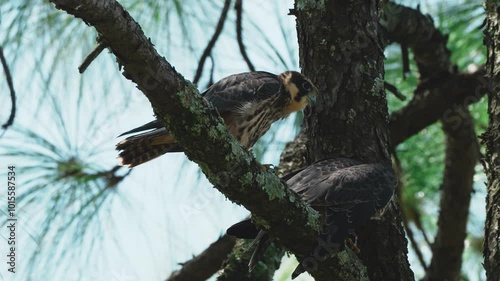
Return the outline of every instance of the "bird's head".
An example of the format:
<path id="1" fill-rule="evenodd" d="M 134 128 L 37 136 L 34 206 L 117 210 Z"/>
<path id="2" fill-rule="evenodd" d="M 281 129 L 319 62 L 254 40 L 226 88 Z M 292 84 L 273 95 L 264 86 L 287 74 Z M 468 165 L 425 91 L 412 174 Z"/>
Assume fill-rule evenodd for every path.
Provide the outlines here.
<path id="1" fill-rule="evenodd" d="M 318 90 L 311 81 L 311 80 L 306 77 L 300 73 L 295 71 L 288 71 L 279 75 L 280 78 L 287 92 L 290 96 L 290 102 L 286 110 L 287 114 L 304 109 L 308 105 L 314 105 L 316 102 L 316 98 L 318 94 Z"/>

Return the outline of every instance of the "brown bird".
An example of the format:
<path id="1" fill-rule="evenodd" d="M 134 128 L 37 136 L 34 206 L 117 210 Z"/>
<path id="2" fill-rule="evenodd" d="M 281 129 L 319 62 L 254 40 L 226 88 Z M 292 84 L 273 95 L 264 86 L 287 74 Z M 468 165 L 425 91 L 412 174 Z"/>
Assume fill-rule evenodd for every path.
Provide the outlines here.
<path id="1" fill-rule="evenodd" d="M 364 224 L 378 211 L 384 209 L 392 197 L 397 183 L 397 178 L 390 163 L 365 163 L 351 158 L 333 158 L 319 161 L 311 165 L 282 177 L 290 189 L 294 191 L 307 203 L 321 214 L 323 227 L 317 241 L 316 247 L 307 255 L 297 257 L 300 263 L 292 274 L 292 279 L 306 271 L 311 272 L 317 269 L 317 265 L 333 253 L 344 249 L 346 238 L 352 238 L 356 241 L 355 229 Z M 227 234 L 238 238 L 249 239 L 254 239 L 255 249 L 249 263 L 250 270 L 255 267 L 275 238 L 270 236 L 265 229 L 259 229 L 249 218 L 232 226 L 227 230 Z M 351 247 L 359 251 L 354 243 Z"/>
<path id="2" fill-rule="evenodd" d="M 202 96 L 214 105 L 217 109 L 229 131 L 245 149 L 251 148 L 261 136 L 268 131 L 272 123 L 287 116 L 292 113 L 304 109 L 307 105 L 316 103 L 317 89 L 310 80 L 299 72 L 287 71 L 278 75 L 266 72 L 259 71 L 232 75 L 222 79 L 203 92 Z M 120 164 L 132 168 L 169 152 L 181 152 L 182 148 L 158 119 L 142 126 L 126 132 L 119 136 L 151 130 L 131 136 L 118 143 L 116 147 L 119 152 Z"/>

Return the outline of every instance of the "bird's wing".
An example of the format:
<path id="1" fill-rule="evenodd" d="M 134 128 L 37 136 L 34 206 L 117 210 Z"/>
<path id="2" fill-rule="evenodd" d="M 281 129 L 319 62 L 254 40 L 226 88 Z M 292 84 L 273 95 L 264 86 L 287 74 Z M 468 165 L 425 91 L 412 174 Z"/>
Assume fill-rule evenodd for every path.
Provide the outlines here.
<path id="1" fill-rule="evenodd" d="M 318 241 L 324 241 L 333 250 L 342 248 L 349 231 L 363 224 L 379 210 L 387 204 L 392 196 L 397 182 L 395 174 L 390 165 L 380 163 L 364 164 L 345 158 L 339 158 L 321 161 L 305 169 L 287 181 L 290 187 L 301 195 L 303 199 L 314 207 L 326 210 L 324 225 Z M 306 270 L 303 263 L 308 256 L 300 259 L 300 264 L 293 272 L 292 279 L 299 275 Z M 319 257 L 327 256 L 329 252 L 318 253 Z M 327 249 L 319 246 L 314 249 Z M 317 252 L 311 252 L 310 256 Z"/>
<path id="2" fill-rule="evenodd" d="M 133 129 L 123 133 L 118 136 L 119 137 L 130 134 L 144 131 L 149 130 L 156 129 L 160 129 L 164 127 L 162 123 L 158 120 L 154 120 L 146 124 Z"/>
<path id="3" fill-rule="evenodd" d="M 268 72 L 260 71 L 231 75 L 217 82 L 202 93 L 202 96 L 212 103 L 217 109 L 222 116 L 228 113 L 232 113 L 246 103 L 258 100 L 263 100 L 273 96 L 282 89 L 281 83 L 277 75 Z M 117 137 L 153 129 L 160 129 L 164 128 L 163 124 L 157 119 L 146 124 L 123 133 Z"/>
<path id="4" fill-rule="evenodd" d="M 324 205 L 323 199 L 325 193 L 330 187 L 324 182 L 333 176 L 335 172 L 348 167 L 361 164 L 361 162 L 357 160 L 346 158 L 335 158 L 333 159 L 327 159 L 316 162 L 309 166 L 298 171 L 292 173 L 283 177 L 286 181 L 287 185 L 301 196 L 303 200 L 312 205 Z"/>
<path id="5" fill-rule="evenodd" d="M 392 196 L 396 182 L 396 177 L 391 167 L 385 164 L 378 163 L 368 164 L 361 164 L 355 160 L 344 158 L 338 158 L 336 159 L 330 159 L 318 162 L 299 173 L 293 177 L 287 182 L 292 189 L 301 195 L 304 200 L 313 206 L 330 208 L 334 210 L 344 211 L 349 209 L 358 204 L 369 202 L 375 203 L 375 206 L 382 208 Z"/>
<path id="6" fill-rule="evenodd" d="M 277 75 L 271 73 L 258 71 L 260 72 L 250 72 L 232 75 L 222 79 L 203 92 L 202 95 L 216 107 L 221 116 L 234 113 L 243 106 L 248 103 L 267 99 L 275 95 L 281 91 L 283 87 Z"/>
<path id="7" fill-rule="evenodd" d="M 397 182 L 395 174 L 390 166 L 382 163 L 377 163 L 373 164 L 363 164 L 349 167 L 339 171 L 324 182 L 325 186 L 330 186 L 330 188 L 326 188 L 325 198 L 325 205 L 334 210 L 346 210 L 358 205 L 372 206 L 374 212 L 384 207 L 392 196 Z"/>

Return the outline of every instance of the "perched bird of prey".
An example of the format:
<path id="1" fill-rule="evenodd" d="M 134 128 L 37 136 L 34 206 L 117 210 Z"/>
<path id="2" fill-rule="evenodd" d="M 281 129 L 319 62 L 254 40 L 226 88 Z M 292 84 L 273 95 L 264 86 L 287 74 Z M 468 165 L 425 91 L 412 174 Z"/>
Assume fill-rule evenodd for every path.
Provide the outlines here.
<path id="1" fill-rule="evenodd" d="M 315 103 L 318 90 L 308 78 L 298 72 L 292 71 L 287 71 L 278 75 L 260 71 L 237 74 L 226 77 L 209 87 L 202 95 L 206 99 L 214 105 L 223 119 L 229 131 L 245 149 L 250 149 L 262 135 L 267 132 L 273 122 L 286 117 L 291 113 L 303 109 L 306 105 Z M 124 133 L 119 136 L 135 133 L 144 132 L 129 137 L 117 144 L 116 149 L 120 151 L 119 156 L 121 165 L 132 167 L 136 166 L 169 152 L 178 152 L 183 150 L 158 119 L 147 124 Z"/>
<path id="2" fill-rule="evenodd" d="M 397 181 L 395 174 L 390 164 L 375 163 L 365 164 L 357 160 L 346 158 L 334 158 L 320 161 L 300 170 L 294 172 L 282 178 L 287 183 L 288 187 L 299 194 L 304 201 L 308 203 L 322 214 L 323 228 L 318 239 L 317 247 L 311 250 L 309 255 L 302 257 L 297 257 L 300 263 L 292 275 L 292 279 L 306 271 L 312 272 L 318 264 L 334 252 L 344 250 L 344 240 L 354 233 L 355 228 L 366 223 L 377 211 L 383 209 L 392 197 Z M 255 266 L 273 240 L 264 230 L 260 230 L 248 219 L 229 227 L 227 231 L 228 235 L 234 236 L 245 239 L 252 239 L 257 246 L 251 258 L 249 265 L 250 270 Z"/>

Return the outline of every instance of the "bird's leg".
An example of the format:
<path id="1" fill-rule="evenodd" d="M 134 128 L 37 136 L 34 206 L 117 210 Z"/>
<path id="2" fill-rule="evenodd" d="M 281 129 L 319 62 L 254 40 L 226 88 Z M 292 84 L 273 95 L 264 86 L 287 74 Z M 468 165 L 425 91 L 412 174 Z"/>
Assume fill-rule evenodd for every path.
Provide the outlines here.
<path id="1" fill-rule="evenodd" d="M 265 172 L 266 171 L 269 169 L 273 169 L 276 167 L 272 164 L 262 164 L 258 161 L 255 161 L 257 165 L 261 170 Z"/>
<path id="2" fill-rule="evenodd" d="M 354 230 L 350 229 L 348 233 L 348 237 L 346 238 L 346 242 L 349 248 L 357 254 L 358 254 L 362 251 L 357 247 L 357 244 L 358 238 Z"/>

